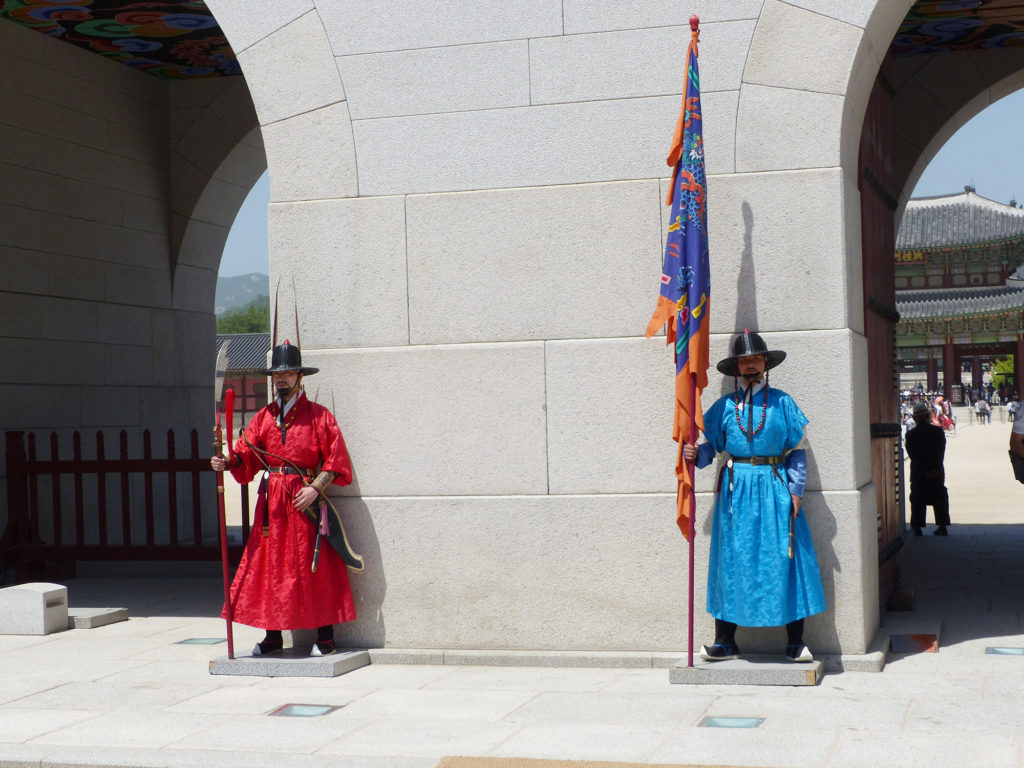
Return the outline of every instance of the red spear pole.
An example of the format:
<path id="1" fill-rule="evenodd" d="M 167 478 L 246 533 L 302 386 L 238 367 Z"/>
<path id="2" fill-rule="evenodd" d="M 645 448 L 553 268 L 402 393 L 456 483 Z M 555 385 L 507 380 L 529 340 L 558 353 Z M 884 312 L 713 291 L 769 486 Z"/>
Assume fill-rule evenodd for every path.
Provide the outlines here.
<path id="1" fill-rule="evenodd" d="M 233 609 L 230 593 L 230 572 L 224 491 L 224 471 L 217 472 L 218 507 L 222 565 L 223 585 L 225 600 L 226 633 L 229 659 L 234 659 L 233 636 Z M 233 458 L 232 435 L 233 408 L 235 392 L 229 387 L 225 393 L 225 417 L 228 439 L 227 439 L 229 459 Z M 221 429 L 220 415 L 218 411 L 214 429 L 215 441 L 218 456 L 223 457 L 224 438 Z"/>

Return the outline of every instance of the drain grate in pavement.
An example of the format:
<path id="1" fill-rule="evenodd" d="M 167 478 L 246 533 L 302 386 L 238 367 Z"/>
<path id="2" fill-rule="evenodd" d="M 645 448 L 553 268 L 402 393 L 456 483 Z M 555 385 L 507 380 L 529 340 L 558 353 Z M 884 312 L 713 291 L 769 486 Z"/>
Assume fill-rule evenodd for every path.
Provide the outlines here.
<path id="1" fill-rule="evenodd" d="M 985 652 L 986 654 L 995 655 L 1024 655 L 1024 647 L 986 647 Z"/>
<path id="2" fill-rule="evenodd" d="M 765 718 L 753 717 L 706 717 L 698 723 L 698 727 L 731 728 L 758 728 L 765 720 Z"/>
<path id="3" fill-rule="evenodd" d="M 268 713 L 269 716 L 288 717 L 315 717 L 325 715 L 341 708 L 337 706 L 304 704 L 293 704 L 295 703 L 282 706 Z"/>
<path id="4" fill-rule="evenodd" d="M 213 645 L 226 642 L 225 638 L 190 638 L 180 641 L 174 644 L 185 644 L 208 645 Z"/>

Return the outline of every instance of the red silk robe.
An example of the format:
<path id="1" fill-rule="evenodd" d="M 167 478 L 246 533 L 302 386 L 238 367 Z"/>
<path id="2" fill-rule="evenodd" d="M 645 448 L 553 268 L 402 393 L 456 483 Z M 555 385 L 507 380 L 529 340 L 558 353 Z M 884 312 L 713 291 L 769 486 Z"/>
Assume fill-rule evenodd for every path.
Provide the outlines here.
<path id="1" fill-rule="evenodd" d="M 304 513 L 295 509 L 292 500 L 305 483 L 297 474 L 270 473 L 267 483 L 266 505 L 257 505 L 255 519 L 230 591 L 235 622 L 266 629 L 307 629 L 349 621 L 357 618 L 345 564 L 326 540 L 322 542 L 317 573 L 310 572 L 317 529 Z M 263 468 L 264 461 L 270 466 L 288 466 L 283 460 L 256 453 L 245 441 L 285 459 L 302 469 L 327 470 L 338 474 L 333 484 L 343 486 L 352 482 L 352 468 L 341 431 L 329 409 L 309 401 L 303 392 L 285 417 L 287 429 L 285 442 L 276 421 L 279 408 L 275 402 L 258 411 L 233 449 L 242 463 L 230 470 L 238 483 L 249 483 Z"/>

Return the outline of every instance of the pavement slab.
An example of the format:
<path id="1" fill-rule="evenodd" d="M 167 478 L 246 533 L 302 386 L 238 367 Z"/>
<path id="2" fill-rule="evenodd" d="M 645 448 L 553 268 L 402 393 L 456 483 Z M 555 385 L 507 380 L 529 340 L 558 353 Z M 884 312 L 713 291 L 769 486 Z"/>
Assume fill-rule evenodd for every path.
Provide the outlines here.
<path id="1" fill-rule="evenodd" d="M 137 710 L 133 711 L 102 712 L 86 719 L 49 732 L 31 740 L 35 744 L 93 747 L 106 747 L 114 744 L 130 748 L 164 748 L 178 741 L 202 732 L 218 721 L 226 719 L 224 715 L 203 715 L 172 713 L 160 710 Z M 47 714 L 52 710 L 39 710 Z"/>
<path id="2" fill-rule="evenodd" d="M 829 768 L 863 768 L 868 765 L 874 768 L 963 768 L 968 765 L 989 768 L 1020 766 L 1020 736 L 1016 734 L 994 731 L 987 734 L 964 734 L 954 729 L 946 732 L 904 733 L 896 735 L 843 731 L 827 764 Z"/>
<path id="3" fill-rule="evenodd" d="M 504 720 L 524 726 L 538 726 L 554 722 L 577 725 L 591 724 L 596 725 L 650 726 L 672 729 L 682 724 L 694 724 L 716 699 L 714 695 L 684 694 L 674 697 L 661 694 L 607 692 L 593 693 L 582 697 L 574 693 L 546 692 L 537 695 Z"/>
<path id="4" fill-rule="evenodd" d="M 171 712 L 247 715 L 265 714 L 287 703 L 299 703 L 343 707 L 365 694 L 348 689 L 327 688 L 315 689 L 309 686 L 296 685 L 290 678 L 284 678 L 292 684 L 287 687 L 262 687 L 255 684 L 245 687 L 216 688 L 167 707 Z"/>
<path id="5" fill-rule="evenodd" d="M 344 756 L 346 766 L 350 757 L 356 755 L 367 755 L 381 757 L 411 757 L 434 758 L 438 755 L 456 754 L 487 755 L 522 729 L 518 725 L 507 723 L 481 722 L 477 720 L 450 720 L 401 718 L 379 720 L 357 729 L 317 750 L 317 754 Z"/>
<path id="6" fill-rule="evenodd" d="M 338 710 L 322 716 L 306 718 L 282 717 L 271 717 L 266 713 L 254 715 L 242 715 L 218 718 L 215 724 L 168 742 L 167 746 L 172 749 L 202 750 L 253 753 L 312 754 L 345 734 L 368 724 L 369 720 L 349 717 L 340 714 L 345 710 Z M 293 702 L 284 701 L 280 703 L 311 703 L 304 700 Z"/>
<path id="7" fill-rule="evenodd" d="M 178 703 L 215 689 L 208 680 L 202 685 L 166 681 L 160 682 L 134 682 L 128 685 L 107 680 L 93 681 L 79 681 L 51 687 L 46 690 L 22 697 L 13 703 L 0 705 L 0 711 L 7 709 L 53 709 L 73 703 L 87 702 L 90 711 L 100 712 L 127 711 L 145 709 L 167 709 Z"/>
<path id="8" fill-rule="evenodd" d="M 679 730 L 648 757 L 648 761 L 657 763 L 753 766 L 768 768 L 793 768 L 797 766 L 825 766 L 837 735 L 824 730 L 802 733 L 796 739 L 792 732 L 767 730 L 763 727 L 749 729 L 717 728 L 688 728 Z M 860 768 L 871 764 L 862 762 Z"/>
<path id="9" fill-rule="evenodd" d="M 649 756 L 657 750 L 671 734 L 673 729 L 622 725 L 566 723 L 553 723 L 545 725 L 524 727 L 488 753 L 488 756 L 635 762 L 646 762 Z"/>

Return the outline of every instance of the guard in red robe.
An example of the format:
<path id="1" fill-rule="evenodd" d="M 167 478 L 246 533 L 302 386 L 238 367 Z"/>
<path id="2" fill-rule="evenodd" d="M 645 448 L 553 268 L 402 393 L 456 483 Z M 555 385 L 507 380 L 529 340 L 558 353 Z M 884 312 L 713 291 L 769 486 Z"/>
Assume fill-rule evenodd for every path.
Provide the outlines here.
<path id="1" fill-rule="evenodd" d="M 271 367 L 261 373 L 271 376 L 276 399 L 256 414 L 235 446 L 232 462 L 217 456 L 210 461 L 215 472 L 227 468 L 239 483 L 248 483 L 261 471 L 266 472 L 259 494 L 251 532 L 230 590 L 234 621 L 266 629 L 266 637 L 252 650 L 255 656 L 283 650 L 282 630 L 317 628 L 318 636 L 311 655 L 327 655 L 334 652 L 333 625 L 357 618 L 345 562 L 332 545 L 320 546 L 323 538 L 332 544 L 339 539 L 328 534 L 328 515 L 337 515 L 333 508 L 328 513 L 325 491 L 329 485 L 347 486 L 352 480 L 352 468 L 342 434 L 331 411 L 307 399 L 301 387 L 302 376 L 318 372 L 316 368 L 302 367 L 300 350 L 287 341 L 273 349 Z M 349 552 L 343 552 L 351 566 L 361 571 L 362 563 Z M 334 519 L 335 530 L 341 521 Z"/>

